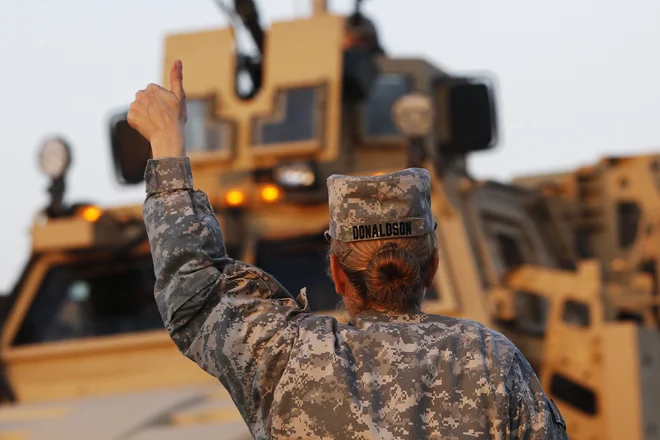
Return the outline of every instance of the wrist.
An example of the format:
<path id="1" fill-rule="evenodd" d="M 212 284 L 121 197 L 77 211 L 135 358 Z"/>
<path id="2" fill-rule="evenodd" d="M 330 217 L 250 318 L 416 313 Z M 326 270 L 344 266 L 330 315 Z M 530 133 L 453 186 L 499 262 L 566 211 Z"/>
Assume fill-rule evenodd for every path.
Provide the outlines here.
<path id="1" fill-rule="evenodd" d="M 181 129 L 176 131 L 159 133 L 153 135 L 151 139 L 152 157 L 155 159 L 167 157 L 174 157 L 185 156 L 185 150 L 184 137 Z"/>

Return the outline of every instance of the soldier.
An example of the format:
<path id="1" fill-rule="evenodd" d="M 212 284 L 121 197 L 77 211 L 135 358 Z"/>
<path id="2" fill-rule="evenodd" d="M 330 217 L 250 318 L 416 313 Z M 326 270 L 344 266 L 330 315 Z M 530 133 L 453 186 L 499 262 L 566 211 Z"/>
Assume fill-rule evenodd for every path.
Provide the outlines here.
<path id="1" fill-rule="evenodd" d="M 342 296 L 351 320 L 346 326 L 333 318 L 309 314 L 305 289 L 295 299 L 276 279 L 256 267 L 234 260 L 227 254 L 219 225 L 205 193 L 194 190 L 189 160 L 185 157 L 183 131 L 186 118 L 181 62 L 172 65 L 170 91 L 153 84 L 136 94 L 127 121 L 152 143 L 153 157 L 146 170 L 147 197 L 143 208 L 157 279 L 154 294 L 166 328 L 181 352 L 226 386 L 254 438 L 340 439 L 488 439 L 567 439 L 564 421 L 554 404 L 546 395 L 527 361 L 511 342 L 502 335 L 475 322 L 421 313 L 420 306 L 426 288 L 431 284 L 439 262 L 430 203 L 430 175 L 425 169 L 409 169 L 379 177 L 332 176 L 328 180 L 330 215 L 330 269 L 338 294 Z"/>

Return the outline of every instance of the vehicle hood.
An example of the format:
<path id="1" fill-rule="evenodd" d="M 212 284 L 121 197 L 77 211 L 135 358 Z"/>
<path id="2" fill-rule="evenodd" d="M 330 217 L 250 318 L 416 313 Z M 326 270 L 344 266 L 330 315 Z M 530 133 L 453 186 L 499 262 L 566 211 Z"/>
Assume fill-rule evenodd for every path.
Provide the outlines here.
<path id="1" fill-rule="evenodd" d="M 163 390 L 107 396 L 52 401 L 47 403 L 28 403 L 0 407 L 0 439 L 33 440 L 170 440 L 178 439 L 212 440 L 248 440 L 252 437 L 227 392 L 221 386 L 176 388 Z"/>

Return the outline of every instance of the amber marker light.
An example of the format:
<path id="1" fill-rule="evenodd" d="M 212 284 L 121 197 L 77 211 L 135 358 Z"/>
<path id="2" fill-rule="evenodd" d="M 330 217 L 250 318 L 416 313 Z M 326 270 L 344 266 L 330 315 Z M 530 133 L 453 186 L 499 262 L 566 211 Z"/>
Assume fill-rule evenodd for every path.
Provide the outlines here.
<path id="1" fill-rule="evenodd" d="M 231 207 L 236 207 L 241 205 L 245 202 L 245 197 L 243 192 L 239 190 L 230 190 L 225 196 L 225 204 Z"/>
<path id="2" fill-rule="evenodd" d="M 96 222 L 100 217 L 102 213 L 101 209 L 97 207 L 93 206 L 86 206 L 79 211 L 81 217 L 85 220 L 89 222 Z"/>
<path id="3" fill-rule="evenodd" d="M 276 201 L 281 197 L 281 192 L 279 188 L 275 185 L 270 184 L 262 187 L 261 192 L 261 197 L 264 202 L 271 203 Z"/>

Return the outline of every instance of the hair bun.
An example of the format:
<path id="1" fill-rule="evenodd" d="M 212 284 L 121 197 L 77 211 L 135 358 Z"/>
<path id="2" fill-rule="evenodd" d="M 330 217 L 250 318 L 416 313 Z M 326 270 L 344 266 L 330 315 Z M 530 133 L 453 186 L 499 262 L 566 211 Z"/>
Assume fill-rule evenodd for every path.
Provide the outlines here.
<path id="1" fill-rule="evenodd" d="M 421 279 L 421 273 L 420 266 L 414 255 L 389 243 L 379 250 L 366 268 L 365 278 L 366 288 L 372 298 L 383 304 L 399 303 L 403 308 L 412 296 L 413 289 L 419 286 Z"/>

